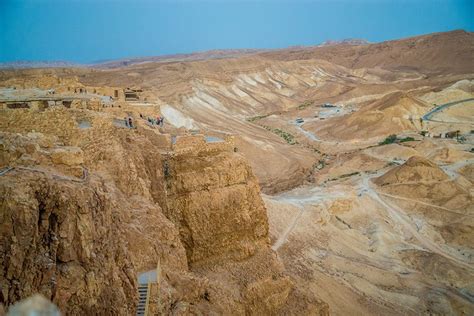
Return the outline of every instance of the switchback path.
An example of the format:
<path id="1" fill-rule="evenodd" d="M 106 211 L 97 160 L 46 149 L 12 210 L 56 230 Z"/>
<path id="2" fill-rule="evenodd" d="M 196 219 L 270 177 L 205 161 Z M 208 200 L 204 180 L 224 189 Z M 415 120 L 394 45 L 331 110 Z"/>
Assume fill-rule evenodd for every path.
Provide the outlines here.
<path id="1" fill-rule="evenodd" d="M 287 227 L 282 234 L 278 237 L 277 241 L 273 244 L 271 248 L 276 251 L 286 242 L 288 237 L 294 229 L 298 224 L 301 217 L 306 211 L 310 212 L 312 210 L 306 209 L 306 206 L 313 205 L 322 205 L 322 202 L 344 197 L 345 195 L 339 192 L 334 192 L 330 194 L 318 188 L 318 189 L 298 194 L 298 189 L 295 189 L 289 192 L 279 195 L 275 200 L 289 204 L 295 206 L 299 208 L 298 212 L 293 218 Z"/>
<path id="2" fill-rule="evenodd" d="M 457 171 L 458 170 L 468 165 L 473 164 L 474 164 L 474 159 L 467 159 L 465 160 L 456 162 L 456 163 L 444 165 L 440 166 L 441 169 L 449 176 L 451 180 L 455 180 L 459 175 Z"/>
<path id="3" fill-rule="evenodd" d="M 420 204 L 440 209 L 451 213 L 468 217 L 474 217 L 474 215 L 457 212 L 447 208 L 441 206 L 428 203 L 419 200 L 408 198 L 401 196 L 384 193 L 383 192 L 377 191 L 378 194 L 396 199 L 403 200 Z"/>
<path id="4" fill-rule="evenodd" d="M 390 217 L 397 223 L 403 227 L 424 247 L 434 253 L 436 253 L 470 270 L 474 270 L 474 265 L 471 263 L 450 253 L 429 238 L 420 234 L 413 224 L 406 212 L 401 207 L 392 204 L 381 198 L 382 194 L 372 187 L 370 180 L 378 175 L 378 173 L 368 177 L 364 177 L 362 181 L 362 186 L 365 193 L 384 207 Z"/>
<path id="5" fill-rule="evenodd" d="M 288 236 L 292 231 L 295 227 L 299 219 L 300 219 L 304 212 L 304 207 L 301 207 L 298 213 L 293 219 L 289 226 L 288 226 L 284 232 L 278 239 L 272 247 L 271 246 L 272 250 L 277 251 L 286 241 Z"/>

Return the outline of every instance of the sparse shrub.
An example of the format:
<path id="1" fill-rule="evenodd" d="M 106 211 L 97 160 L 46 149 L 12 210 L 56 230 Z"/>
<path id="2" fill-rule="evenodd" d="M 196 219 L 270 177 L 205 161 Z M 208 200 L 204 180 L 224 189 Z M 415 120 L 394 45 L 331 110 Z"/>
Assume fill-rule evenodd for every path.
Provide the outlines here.
<path id="1" fill-rule="evenodd" d="M 299 105 L 298 108 L 300 110 L 301 110 L 312 105 L 313 105 L 314 101 L 305 101 L 305 102 Z"/>
<path id="2" fill-rule="evenodd" d="M 359 175 L 361 173 L 359 172 L 353 172 L 351 173 L 342 175 L 338 178 L 342 178 L 340 179 L 350 177 L 355 175 Z"/>
<path id="3" fill-rule="evenodd" d="M 273 128 L 269 126 L 262 126 L 266 129 L 276 134 L 284 139 L 288 144 L 293 145 L 298 144 L 293 135 L 289 133 L 278 128 Z"/>
<path id="4" fill-rule="evenodd" d="M 254 122 L 261 119 L 268 117 L 270 115 L 261 115 L 252 117 L 246 119 L 246 121 L 250 122 Z"/>
<path id="5" fill-rule="evenodd" d="M 395 134 L 391 134 L 393 135 L 390 135 L 383 141 L 379 143 L 379 145 L 383 145 L 390 144 L 394 143 L 397 139 L 397 136 Z"/>
<path id="6" fill-rule="evenodd" d="M 352 173 L 340 175 L 340 176 L 333 178 L 327 180 L 329 181 L 335 181 L 335 180 L 347 178 L 355 175 L 360 175 L 360 172 L 352 172 Z"/>
<path id="7" fill-rule="evenodd" d="M 313 169 L 315 169 L 315 168 L 319 170 L 323 169 L 325 167 L 326 163 L 324 159 L 320 159 L 318 162 L 313 165 Z"/>
<path id="8" fill-rule="evenodd" d="M 404 137 L 406 138 L 399 139 L 400 144 L 402 142 L 414 141 L 415 139 L 412 137 Z"/>
<path id="9" fill-rule="evenodd" d="M 278 128 L 277 128 L 272 131 L 275 133 L 286 140 L 286 142 L 292 145 L 293 145 L 297 143 L 295 140 L 293 135 Z"/>
<path id="10" fill-rule="evenodd" d="M 379 145 L 383 145 L 395 143 L 399 143 L 412 141 L 416 140 L 413 137 L 397 138 L 397 135 L 393 134 L 391 135 L 390 135 L 383 141 L 379 143 Z"/>

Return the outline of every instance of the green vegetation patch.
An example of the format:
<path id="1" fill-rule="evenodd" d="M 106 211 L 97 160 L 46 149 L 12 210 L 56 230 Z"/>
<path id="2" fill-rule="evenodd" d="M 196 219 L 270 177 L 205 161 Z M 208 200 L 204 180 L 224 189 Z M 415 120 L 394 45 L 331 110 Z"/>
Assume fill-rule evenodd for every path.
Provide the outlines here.
<path id="1" fill-rule="evenodd" d="M 404 142 L 412 141 L 416 140 L 412 137 L 406 137 L 398 140 L 400 141 L 398 142 Z"/>
<path id="2" fill-rule="evenodd" d="M 342 179 L 343 178 L 352 177 L 350 176 L 358 175 L 361 173 L 359 172 L 351 172 L 353 173 L 345 174 L 344 174 L 338 177 Z"/>
<path id="3" fill-rule="evenodd" d="M 245 119 L 249 122 L 254 122 L 267 117 L 270 115 L 259 115 L 257 116 L 252 117 Z"/>
<path id="4" fill-rule="evenodd" d="M 328 181 L 333 181 L 346 178 L 351 177 L 356 175 L 360 175 L 360 172 L 351 172 L 353 173 L 344 174 L 334 178 L 329 179 Z"/>
<path id="5" fill-rule="evenodd" d="M 416 140 L 412 137 L 398 138 L 397 135 L 393 134 L 391 135 L 389 135 L 384 141 L 380 142 L 379 141 L 379 145 L 385 145 L 395 143 L 400 143 L 412 141 L 414 141 Z"/>
<path id="6" fill-rule="evenodd" d="M 284 139 L 288 144 L 293 145 L 298 144 L 298 143 L 293 135 L 285 131 L 278 128 L 273 128 L 269 126 L 262 126 L 266 129 L 276 134 Z"/>
<path id="7" fill-rule="evenodd" d="M 379 143 L 379 145 L 383 145 L 395 143 L 397 139 L 397 136 L 395 134 L 391 134 L 393 135 L 390 135 L 383 141 Z"/>
<path id="8" fill-rule="evenodd" d="M 300 110 L 306 109 L 305 108 L 310 106 L 313 105 L 314 101 L 305 101 L 305 102 L 299 105 L 298 108 Z"/>

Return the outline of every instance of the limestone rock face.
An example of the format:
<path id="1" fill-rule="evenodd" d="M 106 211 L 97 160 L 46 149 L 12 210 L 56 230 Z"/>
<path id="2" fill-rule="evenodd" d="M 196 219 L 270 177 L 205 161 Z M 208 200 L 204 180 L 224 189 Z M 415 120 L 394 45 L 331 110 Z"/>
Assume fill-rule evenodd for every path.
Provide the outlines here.
<path id="1" fill-rule="evenodd" d="M 159 260 L 167 279 L 163 281 L 164 294 L 162 301 L 170 307 L 176 301 L 187 299 L 199 300 L 202 291 L 190 295 L 192 289 L 206 282 L 201 278 L 190 275 L 185 251 L 175 227 L 163 214 L 159 204 L 164 193 L 161 159 L 157 150 L 141 150 L 148 145 L 146 138 L 108 137 L 108 143 L 104 139 L 108 130 L 90 136 L 103 144 L 97 147 L 93 142 L 82 151 L 70 146 L 56 146 L 51 150 L 42 146 L 43 136 L 2 133 L 1 165 L 15 167 L 0 178 L 0 192 L 4 198 L 0 206 L 1 225 L 0 262 L 2 283 L 1 302 L 7 306 L 38 291 L 58 305 L 59 309 L 66 314 L 107 314 L 128 315 L 133 313 L 137 304 L 137 277 L 140 272 L 154 269 Z M 55 164 L 51 158 L 51 152 L 67 153 L 71 151 L 83 155 L 90 172 L 88 177 L 84 180 L 63 174 L 65 169 L 61 163 Z M 24 168 L 25 156 L 31 156 L 28 167 Z M 28 154 L 27 147 L 34 147 L 36 152 Z M 186 287 L 175 288 L 176 284 L 186 284 Z"/>
<path id="2" fill-rule="evenodd" d="M 78 165 L 84 163 L 84 159 L 82 150 L 80 148 L 76 147 L 61 147 L 63 148 L 59 148 L 52 151 L 51 156 L 53 163 L 58 164 L 62 164 L 70 166 Z"/>
<path id="3" fill-rule="evenodd" d="M 251 284 L 246 291 L 245 295 L 249 302 L 249 306 L 253 313 L 258 314 L 267 313 L 276 309 L 275 307 L 281 307 L 285 303 L 292 288 L 292 284 L 288 277 L 276 279 L 278 280 L 267 279 Z"/>
<path id="4" fill-rule="evenodd" d="M 168 173 L 165 177 L 167 197 L 167 204 L 166 215 L 179 228 L 181 239 L 185 246 L 189 262 L 194 263 L 202 260 L 223 259 L 242 259 L 254 254 L 257 248 L 268 244 L 268 224 L 264 205 L 260 196 L 257 182 L 248 165 L 242 157 L 230 152 L 223 152 L 205 154 L 191 153 L 177 154 L 166 161 Z"/>
<path id="5" fill-rule="evenodd" d="M 85 185 L 49 179 L 42 174 L 25 172 L 19 176 L 13 172 L 2 179 L 0 190 L 1 200 L 0 253 L 0 273 L 2 280 L 1 297 L 7 305 L 38 292 L 53 300 L 65 314 L 82 314 L 111 313 L 128 314 L 134 311 L 134 303 L 136 281 L 130 257 L 127 252 L 121 225 L 121 219 L 113 200 L 108 196 L 106 188 L 95 182 Z"/>
<path id="6" fill-rule="evenodd" d="M 134 313 L 138 302 L 137 279 L 139 274 L 156 268 L 159 261 L 162 274 L 161 283 L 152 287 L 151 311 L 166 314 L 237 314 L 256 313 L 275 314 L 284 308 L 294 284 L 285 274 L 283 266 L 269 246 L 267 216 L 256 179 L 245 159 L 228 146 L 202 143 L 179 151 L 164 151 L 159 145 L 159 134 L 148 132 L 139 127 L 135 130 L 114 128 L 111 117 L 95 116 L 78 109 L 37 112 L 41 119 L 31 120 L 29 112 L 10 112 L 0 115 L 0 126 L 14 132 L 1 132 L 0 153 L 1 167 L 14 167 L 0 176 L 0 302 L 7 307 L 35 293 L 40 293 L 53 302 L 63 314 L 100 314 L 129 315 Z M 82 131 L 75 122 L 86 117 L 91 123 L 91 128 Z M 78 175 L 75 169 L 89 172 Z M 25 125 L 13 124 L 17 119 Z"/>

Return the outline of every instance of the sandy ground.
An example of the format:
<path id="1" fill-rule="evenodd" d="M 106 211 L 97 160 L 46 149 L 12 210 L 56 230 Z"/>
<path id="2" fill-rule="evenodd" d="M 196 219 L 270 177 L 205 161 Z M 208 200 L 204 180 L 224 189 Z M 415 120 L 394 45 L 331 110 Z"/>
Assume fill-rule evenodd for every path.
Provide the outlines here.
<path id="1" fill-rule="evenodd" d="M 473 208 L 464 213 L 453 205 L 447 208 L 421 198 L 410 198 L 386 193 L 370 180 L 395 167 L 389 166 L 372 172 L 358 174 L 351 177 L 329 182 L 322 186 L 304 186 L 276 196 L 265 196 L 270 222 L 273 247 L 284 261 L 291 274 L 302 283 L 303 287 L 328 302 L 334 315 L 358 315 L 377 314 L 392 315 L 407 314 L 411 315 L 432 313 L 447 314 L 470 314 L 474 312 L 474 302 L 472 295 L 474 288 L 474 250 L 471 245 L 460 245 L 446 242 L 440 235 L 440 229 L 432 219 L 434 213 L 445 222 L 454 222 L 460 216 L 471 222 L 474 218 Z M 390 159 L 394 156 L 407 157 L 415 150 L 397 145 L 390 145 L 370 150 L 381 158 Z M 474 159 L 451 164 L 443 164 L 444 169 L 452 171 L 450 182 L 460 177 L 457 170 L 473 164 Z M 429 213 L 415 212 L 420 207 L 429 209 Z"/>
<path id="2" fill-rule="evenodd" d="M 472 170 L 474 163 L 474 138 L 469 131 L 474 115 L 472 101 L 460 104 L 433 115 L 433 119 L 422 126 L 410 119 L 398 120 L 408 110 L 420 116 L 433 107 L 405 94 L 388 92 L 379 100 L 350 105 L 339 102 L 336 107 L 327 108 L 313 104 L 275 112 L 249 121 L 247 116 L 229 115 L 230 102 L 220 101 L 212 96 L 209 87 L 200 87 L 195 98 L 187 100 L 189 107 L 180 109 L 162 102 L 123 104 L 121 108 L 103 108 L 120 119 L 125 115 L 164 115 L 168 123 L 160 130 L 171 134 L 183 132 L 183 128 L 201 130 L 213 140 L 230 133 L 236 136 L 236 147 L 251 163 L 264 190 L 263 196 L 267 209 L 272 247 L 281 259 L 299 292 L 327 302 L 333 315 L 474 314 L 474 248 L 471 241 L 474 236 L 474 219 Z M 371 181 L 406 163 L 412 156 L 422 156 L 437 165 L 446 176 L 440 180 L 422 180 L 379 186 Z M 448 102 L 460 96 L 469 97 L 474 94 L 456 88 L 472 87 L 472 83 L 454 84 L 439 92 L 419 96 L 420 100 L 437 97 Z M 240 88 L 268 84 L 276 75 L 265 77 L 254 74 L 239 77 L 233 92 L 245 96 Z M 391 134 L 394 126 L 401 129 L 400 135 L 412 135 L 416 140 L 379 146 L 384 134 Z M 459 129 L 465 140 L 430 138 L 418 134 L 424 128 L 432 134 Z M 363 114 L 382 113 L 380 124 L 373 130 Z M 358 126 L 359 136 L 354 137 L 343 129 L 354 123 Z M 283 138 L 288 134 L 293 137 L 294 144 L 290 144 Z M 386 127 L 384 121 L 389 118 L 393 124 Z M 378 92 L 388 87 L 377 87 Z M 358 137 L 365 134 L 371 137 Z"/>
<path id="3" fill-rule="evenodd" d="M 469 241 L 474 237 L 474 211 L 472 200 L 472 181 L 467 178 L 474 163 L 474 154 L 468 152 L 474 144 L 469 130 L 458 122 L 474 122 L 473 104 L 466 102 L 437 113 L 433 118 L 444 122 L 431 122 L 425 126 L 431 133 L 460 129 L 466 138 L 465 142 L 416 136 L 416 141 L 374 147 L 375 142 L 363 144 L 342 140 L 324 140 L 305 128 L 306 122 L 317 124 L 318 119 L 310 118 L 308 113 L 298 113 L 304 120 L 305 124 L 297 124 L 290 119 L 273 116 L 263 119 L 261 124 L 292 126 L 295 133 L 320 149 L 332 148 L 332 153 L 323 168 L 314 173 L 315 182 L 278 195 L 264 197 L 268 210 L 273 246 L 291 274 L 305 290 L 329 303 L 333 315 L 397 315 L 442 314 L 457 315 L 474 313 L 474 249 Z M 446 176 L 445 180 L 430 182 L 420 180 L 387 187 L 378 187 L 372 180 L 403 164 L 412 156 L 422 156 L 434 162 Z M 472 83 L 461 82 L 439 92 L 422 95 L 422 99 L 448 102 L 471 97 L 473 93 L 457 90 L 460 86 L 464 88 Z M 335 116 L 336 123 L 342 121 Z"/>
<path id="4" fill-rule="evenodd" d="M 146 92 L 147 102 L 103 109 L 121 119 L 129 113 L 166 116 L 164 132 L 172 134 L 195 130 L 214 137 L 235 136 L 235 149 L 247 159 L 258 179 L 268 211 L 272 246 L 284 263 L 298 290 L 326 301 L 333 315 L 474 315 L 474 225 L 473 194 L 474 102 L 462 103 L 435 114 L 430 121 L 422 121 L 424 115 L 441 104 L 474 97 L 472 34 L 457 30 L 445 38 L 435 35 L 361 47 L 334 47 L 284 50 L 233 58 L 182 62 L 136 64 L 125 68 L 106 69 L 99 71 L 79 70 L 41 77 L 35 70 L 21 78 L 18 73 L 2 74 L 0 86 L 20 85 L 37 75 L 44 80 L 44 86 L 60 77 L 62 81 L 94 87 L 142 87 Z M 371 181 L 405 164 L 414 156 L 421 156 L 434 163 L 438 170 L 427 169 L 426 177 L 407 182 L 380 186 Z M 432 137 L 457 129 L 463 137 L 458 140 Z M 390 134 L 396 134 L 399 141 L 389 145 L 378 145 Z M 446 178 L 435 180 L 429 177 L 444 172 Z M 0 93 L 10 96 L 16 93 L 4 88 Z M 396 174 L 391 178 L 401 180 L 402 174 Z M 336 107 L 323 107 L 329 102 Z M 453 55 L 453 46 L 460 52 Z M 431 136 L 421 136 L 422 131 Z"/>

